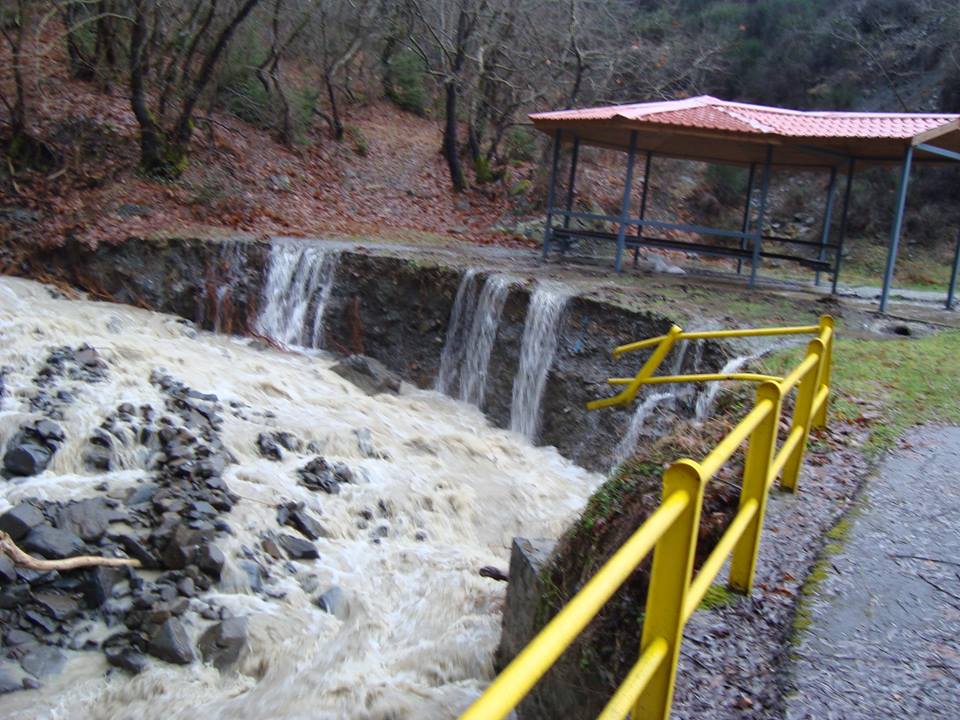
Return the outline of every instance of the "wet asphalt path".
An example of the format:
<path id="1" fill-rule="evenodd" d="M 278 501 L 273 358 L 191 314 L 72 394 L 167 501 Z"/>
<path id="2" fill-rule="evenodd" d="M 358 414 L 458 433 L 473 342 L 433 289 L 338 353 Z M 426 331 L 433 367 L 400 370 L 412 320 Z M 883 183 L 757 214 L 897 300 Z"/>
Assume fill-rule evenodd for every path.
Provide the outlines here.
<path id="1" fill-rule="evenodd" d="M 790 670 L 795 691 L 787 697 L 786 720 L 904 718 L 960 718 L 960 428 L 924 427 L 910 432 L 901 447 L 888 457 L 878 476 L 869 480 L 859 512 L 855 512 L 842 550 L 829 558 L 826 577 L 811 603 L 812 626 L 802 634 Z"/>

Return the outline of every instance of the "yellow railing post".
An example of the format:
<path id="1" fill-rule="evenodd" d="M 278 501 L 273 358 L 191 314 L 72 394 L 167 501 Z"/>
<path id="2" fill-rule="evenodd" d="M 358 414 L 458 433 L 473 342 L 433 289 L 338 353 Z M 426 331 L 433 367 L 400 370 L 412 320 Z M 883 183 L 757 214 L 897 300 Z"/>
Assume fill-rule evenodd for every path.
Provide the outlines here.
<path id="1" fill-rule="evenodd" d="M 668 649 L 666 657 L 639 697 L 633 711 L 633 718 L 668 720 L 669 716 L 683 632 L 685 599 L 691 580 L 700 521 L 700 516 L 705 482 L 698 463 L 685 459 L 673 463 L 663 475 L 663 500 L 678 492 L 686 493 L 690 500 L 683 512 L 659 541 L 654 551 L 641 644 L 641 652 L 660 638 L 667 643 Z"/>
<path id="2" fill-rule="evenodd" d="M 653 351 L 636 375 L 621 392 L 614 396 L 592 401 L 587 403 L 587 409 L 591 410 L 625 404 L 634 400 L 642 384 L 655 373 L 682 333 L 682 329 L 674 324 Z"/>
<path id="3" fill-rule="evenodd" d="M 757 501 L 757 509 L 733 551 L 729 580 L 732 587 L 747 594 L 751 592 L 759 548 L 768 494 L 770 469 L 775 453 L 781 408 L 782 392 L 780 385 L 773 382 L 765 382 L 758 387 L 756 393 L 756 407 L 766 402 L 771 404 L 770 411 L 751 434 L 746 455 L 739 507 L 743 508 L 748 502 Z"/>
<path id="4" fill-rule="evenodd" d="M 790 491 L 795 491 L 807 444 L 811 427 L 813 404 L 821 384 L 822 367 L 824 358 L 824 342 L 817 337 L 808 344 L 807 355 L 814 355 L 818 358 L 816 365 L 802 378 L 797 392 L 791 426 L 791 432 L 798 427 L 802 427 L 802 435 L 793 452 L 785 463 L 780 487 Z"/>
<path id="5" fill-rule="evenodd" d="M 820 320 L 821 332 L 821 339 L 825 333 L 827 335 L 822 360 L 821 378 L 818 387 L 818 392 L 821 387 L 829 387 L 831 382 L 832 360 L 834 331 L 835 321 L 830 315 L 823 315 Z M 826 400 L 818 410 L 812 421 L 813 427 L 820 428 L 826 427 L 827 417 L 827 407 L 829 400 L 829 394 Z M 829 327 L 829 333 L 825 332 Z"/>

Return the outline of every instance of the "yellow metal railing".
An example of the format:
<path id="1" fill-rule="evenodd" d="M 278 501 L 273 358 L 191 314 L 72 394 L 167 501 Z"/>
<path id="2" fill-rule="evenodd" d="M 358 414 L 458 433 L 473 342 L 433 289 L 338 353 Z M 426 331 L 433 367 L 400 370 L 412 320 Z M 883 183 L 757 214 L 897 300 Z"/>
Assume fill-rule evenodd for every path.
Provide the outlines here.
<path id="1" fill-rule="evenodd" d="M 493 720 L 505 717 L 515 708 L 652 550 L 653 560 L 646 604 L 639 659 L 598 717 L 605 719 L 669 718 L 683 629 L 730 557 L 729 586 L 742 593 L 751 592 L 769 489 L 779 476 L 782 489 L 795 491 L 811 427 L 825 427 L 833 340 L 833 319 L 824 315 L 818 325 L 794 327 L 685 333 L 674 325 L 666 335 L 615 348 L 613 356 L 653 347 L 651 355 L 633 378 L 613 378 L 609 384 L 626 386 L 618 395 L 589 403 L 591 409 L 631 403 L 643 384 L 687 381 L 746 380 L 758 383 L 755 406 L 701 462 L 681 458 L 664 471 L 662 502 L 657 509 L 497 677 L 482 696 L 467 709 L 460 720 Z M 748 373 L 653 376 L 677 341 L 794 334 L 815 334 L 801 363 L 784 378 Z M 738 511 L 694 578 L 693 572 L 704 487 L 746 441 L 747 446 Z M 797 389 L 790 429 L 778 450 L 778 431 L 783 397 Z"/>

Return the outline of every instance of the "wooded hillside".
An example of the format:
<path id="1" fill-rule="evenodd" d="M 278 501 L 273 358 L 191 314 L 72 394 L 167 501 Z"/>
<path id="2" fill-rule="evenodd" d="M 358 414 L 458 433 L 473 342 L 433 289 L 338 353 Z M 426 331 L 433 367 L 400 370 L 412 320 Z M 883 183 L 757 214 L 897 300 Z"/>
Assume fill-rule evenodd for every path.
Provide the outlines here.
<path id="1" fill-rule="evenodd" d="M 464 226 L 466 235 L 483 235 L 475 211 L 483 209 L 487 231 L 504 213 L 531 214 L 542 200 L 542 143 L 525 124 L 531 110 L 711 94 L 724 98 L 795 107 L 903 111 L 960 111 L 960 6 L 951 0 L 762 0 L 758 1 L 676 0 L 217 0 L 158 2 L 151 0 L 9 0 L 0 10 L 0 139 L 7 152 L 0 179 L 9 202 L 52 222 L 85 205 L 83 190 L 95 193 L 116 182 L 130 182 L 178 204 L 212 205 L 195 186 L 215 167 L 227 167 L 221 195 L 246 183 L 255 195 L 274 175 L 284 191 L 321 187 L 324 202 L 352 164 L 373 154 L 388 185 L 422 154 L 435 188 L 398 186 L 401 195 L 468 193 L 462 201 L 443 199 L 449 219 L 429 228 L 441 232 Z M 914 191 L 907 234 L 928 245 L 946 244 L 960 192 L 956 171 L 924 173 Z M 880 171 L 867 176 L 858 191 L 865 206 L 854 232 L 881 235 L 887 222 L 891 176 Z M 251 202 L 239 212 L 222 207 L 222 225 L 263 231 L 316 232 L 318 224 L 289 217 L 273 225 L 257 221 L 266 210 Z M 704 176 L 701 191 L 731 209 L 739 176 L 720 172 Z M 418 128 L 383 141 L 363 128 Z M 288 156 L 296 172 L 260 170 Z M 400 163 L 385 144 L 403 145 L 411 144 Z M 427 129 L 439 133 L 434 149 Z"/>

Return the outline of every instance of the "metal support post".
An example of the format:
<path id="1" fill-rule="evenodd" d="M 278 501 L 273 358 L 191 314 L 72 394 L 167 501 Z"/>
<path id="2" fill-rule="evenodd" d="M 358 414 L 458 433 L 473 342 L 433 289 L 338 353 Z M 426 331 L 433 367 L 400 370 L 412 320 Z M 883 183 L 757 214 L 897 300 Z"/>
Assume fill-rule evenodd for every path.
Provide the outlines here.
<path id="1" fill-rule="evenodd" d="M 551 169 L 548 189 L 546 222 L 544 234 L 542 257 L 545 261 L 548 255 L 552 238 L 552 220 L 554 207 L 556 187 L 556 180 L 560 151 L 562 135 L 562 130 L 557 129 L 554 135 L 554 144 L 553 148 Z"/>
<path id="2" fill-rule="evenodd" d="M 890 241 L 879 308 L 880 312 L 885 312 L 893 279 L 899 244 L 900 240 L 914 149 L 911 144 L 905 152 L 898 188 L 894 220 L 891 230 Z"/>
<path id="3" fill-rule="evenodd" d="M 650 173 L 653 153 L 649 149 L 646 153 L 643 182 L 643 187 L 639 212 L 639 220 L 641 221 L 637 228 L 637 237 L 642 240 L 644 228 L 642 222 L 645 218 L 645 213 L 647 204 Z M 633 267 L 637 268 L 639 257 L 639 247 L 635 247 L 633 257 Z"/>
<path id="4" fill-rule="evenodd" d="M 835 262 L 833 273 L 832 286 L 831 293 L 835 295 L 837 291 L 840 267 L 842 262 L 842 257 L 847 228 L 848 212 L 850 203 L 855 167 L 855 158 L 850 157 L 848 165 L 846 185 L 844 193 L 844 197 Z"/>
<path id="5" fill-rule="evenodd" d="M 745 204 L 741 226 L 741 233 L 745 234 L 749 230 L 752 207 L 752 200 L 756 170 L 756 163 L 751 163 L 749 170 Z M 738 257 L 737 264 L 737 275 L 741 274 L 743 261 L 742 257 Z M 746 238 L 741 236 L 739 246 L 742 251 L 746 246 Z"/>
<path id="6" fill-rule="evenodd" d="M 827 191 L 827 196 L 825 206 L 818 258 L 821 261 L 825 260 L 826 252 L 826 246 L 828 242 L 830 234 L 834 201 L 834 195 L 837 173 L 836 167 L 832 167 L 830 173 L 830 178 Z M 820 284 L 821 271 L 817 269 L 815 275 L 815 283 L 818 287 Z"/>
<path id="7" fill-rule="evenodd" d="M 761 196 L 756 225 L 753 235 L 753 248 L 751 262 L 751 273 L 749 287 L 754 289 L 756 281 L 760 257 L 761 248 L 770 180 L 773 145 L 768 145 L 761 186 Z"/>
<path id="8" fill-rule="evenodd" d="M 958 277 L 958 271 L 960 271 L 960 231 L 958 231 L 957 240 L 951 273 L 947 300 L 946 301 L 946 309 L 952 310 L 954 302 Z"/>
<path id="9" fill-rule="evenodd" d="M 619 221 L 620 225 L 618 230 L 615 265 L 616 272 L 622 272 L 622 259 L 625 248 L 625 235 L 629 218 L 630 199 L 632 194 L 632 189 L 637 140 L 637 131 L 631 131 L 625 183 Z"/>
<path id="10" fill-rule="evenodd" d="M 567 195 L 565 207 L 567 214 L 564 218 L 564 229 L 569 228 L 571 218 L 569 214 L 572 210 L 575 192 L 575 187 L 576 175 L 578 167 L 578 161 L 580 142 L 579 137 L 575 137 L 573 142 Z"/>

